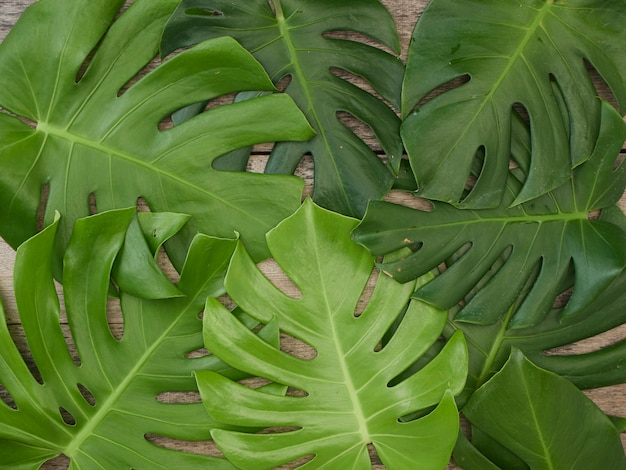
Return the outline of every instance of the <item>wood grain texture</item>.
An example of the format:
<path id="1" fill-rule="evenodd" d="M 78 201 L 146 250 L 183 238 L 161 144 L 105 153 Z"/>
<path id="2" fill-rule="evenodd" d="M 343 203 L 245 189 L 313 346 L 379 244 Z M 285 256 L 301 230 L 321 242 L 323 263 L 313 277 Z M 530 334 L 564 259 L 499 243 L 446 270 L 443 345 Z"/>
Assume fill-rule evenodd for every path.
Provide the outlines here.
<path id="1" fill-rule="evenodd" d="M 0 239 L 0 297 L 6 310 L 9 326 L 19 347 L 27 352 L 27 345 L 19 322 L 12 291 L 12 271 L 14 259 L 14 251 Z M 406 59 L 406 52 L 413 27 L 427 5 L 429 0 L 382 0 L 395 17 L 402 39 L 402 57 Z M 587 392 L 606 413 L 626 416 L 626 386 L 621 385 Z M 4 38 L 21 13 L 33 0 L 0 0 L 0 41 Z M 626 337 L 626 325 L 598 337 L 562 349 L 563 352 L 578 352 L 594 350 Z M 212 443 L 205 442 L 197 443 L 170 440 L 151 436 L 147 437 L 159 444 L 199 453 L 215 455 L 218 451 Z M 275 284 L 289 293 L 293 293 L 294 288 L 278 267 L 270 261 L 262 263 L 262 268 L 266 274 Z M 313 177 L 313 161 L 305 157 L 296 174 L 307 181 L 306 195 L 311 193 Z M 249 164 L 249 171 L 262 172 L 267 158 L 268 146 L 261 146 L 255 149 L 259 154 L 254 155 Z M 353 129 L 375 150 L 380 151 L 380 147 L 368 128 L 356 122 Z M 118 335 L 122 329 L 122 319 L 118 309 L 112 303 L 110 320 L 112 331 Z M 283 337 L 283 349 L 298 355 L 306 355 L 307 351 L 301 345 L 289 338 Z M 63 456 L 46 464 L 43 468 L 54 470 L 67 468 L 68 460 Z M 392 192 L 387 199 L 399 203 L 407 202 L 406 196 L 399 192 Z M 180 400 L 181 394 L 165 394 L 159 398 L 165 400 Z M 595 83 L 606 96 L 610 96 L 601 80 L 596 78 Z M 193 395 L 182 396 L 182 400 L 197 400 L 197 396 Z M 165 260 L 161 260 L 167 272 L 172 273 L 172 269 Z M 626 210 L 626 193 L 621 202 L 621 207 Z M 380 470 L 384 468 L 378 461 L 373 468 Z M 66 327 L 68 341 L 71 348 L 71 338 Z M 459 468 L 451 464 L 449 469 Z M 59 287 L 59 291 L 62 301 L 62 292 Z"/>

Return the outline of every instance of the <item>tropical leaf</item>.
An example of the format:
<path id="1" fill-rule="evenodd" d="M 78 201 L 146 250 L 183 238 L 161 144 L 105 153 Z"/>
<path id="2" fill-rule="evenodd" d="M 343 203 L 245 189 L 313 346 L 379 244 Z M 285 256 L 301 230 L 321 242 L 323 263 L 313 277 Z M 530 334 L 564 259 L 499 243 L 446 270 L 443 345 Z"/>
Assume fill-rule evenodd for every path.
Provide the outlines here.
<path id="1" fill-rule="evenodd" d="M 479 325 L 454 320 L 456 308 L 449 311 L 449 318 L 442 334 L 442 338 L 449 338 L 461 331 L 466 339 L 469 359 L 468 375 L 464 391 L 457 396 L 457 403 L 461 408 L 474 392 L 502 368 L 513 350 L 519 350 L 535 364 L 565 378 L 581 389 L 589 389 L 626 383 L 626 339 L 588 352 L 581 353 L 572 348 L 575 343 L 591 339 L 626 323 L 626 271 L 624 271 L 605 291 L 577 315 L 562 320 L 562 308 L 553 309 L 542 322 L 527 328 L 511 328 L 511 319 L 516 311 L 514 307 L 493 325 Z M 426 362 L 437 356 L 441 348 L 439 341 L 411 368 L 400 377 L 407 376 Z"/>
<path id="2" fill-rule="evenodd" d="M 448 268 L 434 280 L 417 291 L 416 296 L 441 308 L 450 308 L 463 299 L 464 306 L 455 319 L 483 324 L 492 324 L 518 302 L 510 327 L 526 327 L 540 322 L 551 308 L 556 297 L 568 287 L 571 266 L 574 272 L 574 293 L 563 312 L 564 316 L 573 315 L 605 290 L 626 266 L 626 238 L 620 226 L 604 220 L 590 220 L 590 211 L 613 207 L 623 193 L 626 185 L 626 166 L 622 163 L 615 169 L 616 157 L 626 137 L 626 125 L 610 105 L 604 104 L 601 133 L 589 160 L 575 169 L 572 181 L 543 196 L 520 205 L 510 206 L 519 193 L 531 165 L 529 141 L 516 140 L 514 158 L 520 166 L 510 172 L 506 195 L 498 209 L 460 210 L 444 203 L 434 203 L 431 213 L 382 202 L 372 202 L 362 223 L 355 231 L 354 238 L 369 248 L 375 256 L 405 248 L 405 255 L 394 261 L 382 263 L 382 268 L 396 279 L 403 281 L 412 280 L 446 261 Z"/>
<path id="3" fill-rule="evenodd" d="M 213 430 L 212 436 L 229 460 L 242 469 L 269 468 L 306 456 L 314 456 L 303 468 L 371 468 L 367 445 L 372 442 L 384 464 L 391 468 L 446 468 L 458 428 L 458 418 L 453 397 L 464 386 L 466 367 L 466 349 L 462 334 L 454 335 L 432 361 L 406 379 L 398 382 L 393 380 L 422 355 L 437 340 L 446 320 L 446 313 L 417 301 L 406 306 L 413 288 L 411 283 L 402 285 L 385 276 L 380 277 L 364 311 L 359 316 L 354 313 L 373 268 L 373 260 L 367 251 L 350 240 L 349 233 L 358 221 L 322 209 L 307 200 L 302 208 L 268 234 L 268 243 L 275 260 L 300 290 L 301 298 L 289 297 L 276 288 L 258 269 L 245 250 L 239 245 L 230 263 L 225 282 L 227 292 L 239 308 L 263 324 L 276 319 L 281 330 L 312 347 L 316 355 L 311 359 L 297 358 L 256 339 L 216 299 L 208 299 L 205 309 L 205 346 L 227 363 L 255 375 L 300 390 L 300 396 L 271 396 L 232 381 L 212 371 L 197 371 L 197 380 L 208 413 L 219 422 L 250 427 L 296 427 L 263 435 Z M 380 348 L 382 337 L 406 309 L 402 321 L 393 336 Z M 418 410 L 429 411 L 435 410 L 417 420 L 403 421 L 403 416 Z"/>
<path id="4" fill-rule="evenodd" d="M 191 237 L 198 231 L 229 237 L 237 230 L 256 258 L 266 254 L 263 237 L 266 231 L 300 205 L 302 182 L 295 178 L 215 171 L 211 162 L 232 149 L 260 142 L 310 138 L 313 132 L 289 96 L 274 95 L 214 109 L 170 130 L 159 130 L 159 123 L 174 111 L 195 102 L 242 90 L 274 90 L 271 81 L 254 58 L 230 37 L 203 43 L 174 57 L 134 83 L 134 77 L 157 54 L 161 32 L 168 17 L 178 4 L 177 0 L 137 0 L 115 21 L 124 0 L 95 0 L 91 1 L 43 0 L 29 6 L 0 47 L 0 106 L 10 113 L 0 113 L 0 206 L 0 235 L 15 247 L 34 233 L 42 186 L 49 184 L 49 195 L 45 211 L 46 224 L 50 222 L 56 209 L 64 214 L 59 231 L 63 246 L 77 217 L 89 215 L 89 196 L 93 193 L 99 210 L 130 206 L 143 196 L 153 211 L 174 211 L 194 215 L 183 231 L 184 235 L 168 244 L 169 254 L 177 266 L 181 266 Z"/>
<path id="5" fill-rule="evenodd" d="M 472 424 L 472 439 L 474 448 L 462 438 L 455 451 L 455 461 L 467 470 L 482 470 L 496 468 L 511 469 L 524 468 L 533 470 L 568 469 L 601 470 L 626 468 L 626 459 L 618 431 L 607 416 L 588 398 L 565 379 L 535 366 L 518 351 L 514 351 L 504 368 L 476 392 L 462 410 Z"/>
<path id="6" fill-rule="evenodd" d="M 516 204 L 530 200 L 562 185 L 570 178 L 571 169 L 587 160 L 597 140 L 601 110 L 585 63 L 591 64 L 606 82 L 614 94 L 622 113 L 626 112 L 626 57 L 622 46 L 626 41 L 626 10 L 621 0 L 432 0 L 418 23 L 410 44 L 403 90 L 402 107 L 404 119 L 401 132 L 422 196 L 470 208 L 487 208 L 499 206 L 504 195 L 511 150 L 511 116 L 514 105 L 522 105 L 530 118 L 532 141 L 532 164 L 526 181 L 514 200 Z M 421 100 L 434 90 L 448 82 L 464 79 L 465 83 L 420 105 Z M 479 176 L 473 189 L 467 196 L 463 190 L 470 175 Z M 473 168 L 477 152 L 483 160 L 478 171 Z"/>
<path id="7" fill-rule="evenodd" d="M 399 53 L 399 39 L 392 17 L 379 0 L 252 0 L 242 3 L 223 0 L 183 0 L 165 29 L 162 46 L 164 55 L 180 47 L 195 44 L 205 39 L 230 35 L 236 39 L 260 61 L 276 84 L 287 77 L 291 79 L 285 90 L 306 114 L 317 136 L 305 143 L 279 143 L 273 148 L 265 173 L 293 173 L 304 155 L 310 153 L 314 160 L 315 173 L 313 198 L 320 205 L 344 214 L 362 217 L 369 199 L 381 199 L 391 186 L 394 177 L 376 154 L 341 121 L 337 113 L 346 112 L 369 126 L 374 132 L 397 174 L 403 150 L 399 132 L 400 120 L 384 101 L 335 74 L 333 69 L 361 76 L 377 92 L 394 106 L 399 107 L 401 83 L 404 69 L 400 59 L 378 47 L 369 45 L 349 37 L 337 37 L 338 33 L 355 32 L 365 35 Z"/>
<path id="8" fill-rule="evenodd" d="M 112 266 L 119 254 L 134 213 L 134 208 L 106 212 L 77 221 L 64 258 L 64 298 L 67 317 L 78 358 L 72 358 L 60 324 L 60 308 L 52 277 L 52 260 L 58 220 L 19 247 L 15 265 L 15 295 L 21 321 L 40 378 L 32 374 L 12 340 L 2 311 L 0 329 L 0 382 L 11 400 L 0 401 L 0 469 L 34 469 L 53 457 L 63 454 L 71 458 L 71 469 L 104 468 L 233 468 L 224 459 L 188 454 L 160 447 L 147 441 L 146 435 L 151 434 L 186 440 L 208 440 L 213 423 L 200 404 L 167 404 L 156 400 L 159 393 L 197 390 L 192 373 L 195 369 L 213 369 L 234 377 L 242 377 L 212 355 L 187 359 L 187 354 L 202 347 L 202 324 L 198 316 L 206 297 L 223 293 L 223 275 L 237 241 L 199 235 L 194 238 L 177 287 L 184 296 L 165 300 L 143 300 L 122 292 L 119 298 L 125 326 L 121 340 L 114 337 L 107 321 L 107 297 Z"/>

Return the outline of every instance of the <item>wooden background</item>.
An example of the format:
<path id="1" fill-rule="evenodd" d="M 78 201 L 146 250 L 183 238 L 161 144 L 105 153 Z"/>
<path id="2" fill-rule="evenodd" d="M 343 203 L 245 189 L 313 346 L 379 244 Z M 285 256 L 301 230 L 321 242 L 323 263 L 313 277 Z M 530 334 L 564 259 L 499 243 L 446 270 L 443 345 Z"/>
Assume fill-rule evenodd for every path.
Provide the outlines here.
<path id="1" fill-rule="evenodd" d="M 12 286 L 12 273 L 14 258 L 13 250 L 0 239 L 0 297 L 7 312 L 9 327 L 14 334 L 18 345 L 25 346 L 13 297 Z M 406 49 L 414 26 L 429 0 L 382 0 L 394 16 L 400 32 L 403 46 L 402 57 L 406 59 Z M 586 392 L 605 412 L 626 417 L 626 384 Z M 4 38 L 21 13 L 33 0 L 0 0 L 0 41 Z M 626 337 L 626 326 L 613 330 L 601 336 L 587 340 L 579 344 L 567 347 L 568 351 L 586 352 L 597 349 Z M 262 264 L 267 276 L 281 288 L 289 290 L 291 284 L 281 277 L 281 272 L 269 261 Z M 159 440 L 159 444 L 184 449 L 191 449 L 195 452 L 210 453 L 216 450 L 209 448 L 198 448 L 206 445 Z M 305 160 L 298 170 L 298 174 L 307 181 L 306 194 L 311 192 L 313 165 L 310 160 Z M 255 155 L 249 166 L 250 171 L 262 171 L 267 155 Z M 68 458 L 61 457 L 44 465 L 45 469 L 58 469 L 67 468 Z M 359 135 L 366 135 L 365 140 L 375 150 L 380 151 L 380 147 L 371 135 L 367 136 L 367 129 L 358 129 Z M 610 96 L 601 80 L 595 80 L 600 94 L 606 97 Z M 396 202 L 403 202 L 402 193 L 394 193 L 387 198 Z M 620 203 L 622 209 L 626 210 L 626 192 Z M 121 322 L 120 315 L 112 315 L 112 323 Z M 383 470 L 384 466 L 377 463 L 374 455 L 374 468 Z M 449 469 L 459 468 L 451 464 Z M 626 438 L 622 440 L 626 445 Z M 621 153 L 626 153 L 624 148 Z M 118 329 L 113 325 L 113 330 Z"/>

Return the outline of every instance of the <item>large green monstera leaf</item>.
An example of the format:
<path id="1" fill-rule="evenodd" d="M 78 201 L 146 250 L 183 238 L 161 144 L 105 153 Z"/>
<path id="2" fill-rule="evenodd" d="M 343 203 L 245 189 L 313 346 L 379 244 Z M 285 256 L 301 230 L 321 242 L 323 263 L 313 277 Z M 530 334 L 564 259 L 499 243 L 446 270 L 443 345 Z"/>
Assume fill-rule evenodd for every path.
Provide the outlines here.
<path id="1" fill-rule="evenodd" d="M 400 284 L 385 276 L 380 277 L 364 311 L 357 315 L 355 311 L 373 268 L 373 258 L 361 247 L 350 240 L 349 233 L 358 221 L 321 209 L 308 200 L 301 209 L 268 234 L 268 243 L 275 260 L 300 290 L 301 298 L 293 298 L 281 292 L 262 274 L 242 247 L 238 247 L 229 266 L 225 282 L 227 292 L 238 307 L 263 324 L 275 319 L 283 332 L 300 340 L 315 350 L 315 358 L 298 358 L 257 340 L 215 299 L 208 299 L 205 309 L 205 346 L 233 367 L 300 391 L 293 396 L 272 396 L 236 383 L 212 371 L 197 371 L 198 384 L 208 412 L 215 420 L 228 424 L 256 427 L 286 427 L 264 434 L 213 430 L 212 436 L 225 455 L 238 467 L 250 469 L 275 467 L 309 455 L 314 458 L 301 468 L 371 468 L 367 445 L 372 443 L 387 468 L 442 469 L 446 467 L 458 428 L 458 418 L 453 397 L 464 385 L 467 362 L 466 349 L 462 334 L 454 335 L 435 358 L 414 374 L 401 381 L 395 379 L 424 354 L 438 338 L 446 321 L 446 313 L 415 300 L 406 307 L 414 285 Z M 405 416 L 419 410 L 432 411 L 419 419 L 403 420 Z M 394 334 L 382 341 L 386 333 L 396 321 L 400 324 Z"/>
<path id="2" fill-rule="evenodd" d="M 243 2 L 223 0 L 183 0 L 166 28 L 163 39 L 163 53 L 210 38 L 230 35 L 246 47 L 264 66 L 275 83 L 290 76 L 286 91 L 306 114 L 318 136 L 305 143 L 280 143 L 274 147 L 266 168 L 267 173 L 293 173 L 304 155 L 311 153 L 315 163 L 314 200 L 320 205 L 344 214 L 362 217 L 369 199 L 381 199 L 392 185 L 393 175 L 376 154 L 339 119 L 338 112 L 346 112 L 368 125 L 374 132 L 397 173 L 403 151 L 399 133 L 400 119 L 381 99 L 333 73 L 334 69 L 361 76 L 383 97 L 398 108 L 404 67 L 397 57 L 378 48 L 347 37 L 338 37 L 336 33 L 357 32 L 372 38 L 399 53 L 399 38 L 391 15 L 378 0 L 250 0 Z"/>
<path id="3" fill-rule="evenodd" d="M 433 0 L 418 22 L 410 44 L 402 101 L 403 116 L 402 135 L 421 193 L 425 197 L 471 208 L 498 207 L 504 194 L 511 149 L 511 109 L 518 104 L 527 111 L 531 124 L 532 146 L 532 164 L 525 183 L 515 199 L 516 203 L 527 201 L 560 186 L 569 179 L 572 167 L 579 165 L 588 158 L 597 138 L 600 109 L 586 63 L 595 68 L 613 91 L 622 112 L 626 112 L 626 56 L 622 47 L 626 42 L 626 11 L 622 0 Z M 464 79 L 465 83 L 420 105 L 420 101 L 433 90 L 451 81 Z M 468 196 L 464 188 L 470 174 L 479 177 Z M 475 169 L 476 159 L 481 160 L 479 169 Z"/>
<path id="4" fill-rule="evenodd" d="M 56 209 L 63 213 L 60 240 L 67 240 L 74 220 L 89 214 L 89 197 L 93 193 L 99 211 L 134 205 L 141 196 L 154 211 L 173 211 L 194 215 L 176 245 L 168 245 L 172 259 L 180 267 L 190 239 L 198 231 L 229 237 L 237 230 L 256 258 L 265 255 L 264 233 L 296 209 L 301 200 L 302 182 L 295 178 L 214 171 L 212 161 L 231 150 L 259 142 L 311 138 L 312 132 L 305 119 L 289 97 L 277 94 L 211 110 L 173 129 L 159 130 L 159 123 L 171 113 L 192 103 L 243 90 L 273 90 L 273 85 L 258 62 L 232 39 L 224 38 L 204 43 L 175 57 L 134 83 L 134 78 L 157 53 L 164 24 L 179 2 L 175 0 L 137 0 L 114 22 L 124 0 L 93 0 L 87 1 L 41 0 L 28 8 L 0 47 L 0 106 L 10 113 L 0 113 L 0 235 L 15 246 L 33 234 L 43 185 L 50 185 L 45 218 L 49 224 Z"/>
<path id="5" fill-rule="evenodd" d="M 396 260 L 382 263 L 382 269 L 400 281 L 414 279 L 446 261 L 448 267 L 436 279 L 418 290 L 416 296 L 441 308 L 450 308 L 463 299 L 464 307 L 457 316 L 457 320 L 485 324 L 493 324 L 517 302 L 511 326 L 526 327 L 541 321 L 550 309 L 557 295 L 567 288 L 572 268 L 576 288 L 562 315 L 573 315 L 606 289 L 626 265 L 626 237 L 620 225 L 604 220 L 589 220 L 589 213 L 594 210 L 613 207 L 623 193 L 626 183 L 626 164 L 614 169 L 615 161 L 626 136 L 626 125 L 610 105 L 604 104 L 601 133 L 589 160 L 575 169 L 571 181 L 541 197 L 516 206 L 511 206 L 530 170 L 530 142 L 516 139 L 513 157 L 520 166 L 510 172 L 506 194 L 498 209 L 461 210 L 444 203 L 434 203 L 432 211 L 428 212 L 382 202 L 372 202 L 362 223 L 354 232 L 355 239 L 369 248 L 375 256 L 404 249 L 405 253 Z"/>
<path id="6" fill-rule="evenodd" d="M 626 459 L 618 431 L 607 416 L 588 398 L 565 379 L 535 366 L 518 351 L 514 351 L 504 368 L 475 393 L 462 411 L 472 424 L 472 445 L 461 435 L 454 454 L 455 461 L 466 470 L 528 469 L 537 470 L 569 469 L 574 470 L 618 470 L 626 468 Z"/>
<path id="7" fill-rule="evenodd" d="M 0 328 L 0 383 L 8 394 L 0 404 L 0 467 L 4 469 L 34 469 L 53 457 L 63 454 L 71 458 L 71 469 L 104 468 L 156 469 L 161 468 L 233 468 L 223 459 L 183 453 L 153 445 L 145 437 L 150 434 L 188 440 L 208 440 L 213 423 L 200 404 L 167 404 L 156 400 L 159 393 L 197 390 L 192 373 L 195 369 L 231 370 L 212 355 L 187 359 L 186 354 L 202 347 L 202 325 L 198 315 L 207 297 L 223 293 L 223 276 L 236 242 L 199 235 L 195 236 L 177 288 L 185 296 L 162 300 L 144 300 L 122 293 L 119 298 L 124 321 L 122 339 L 114 337 L 107 322 L 107 297 L 112 266 L 118 258 L 134 213 L 133 208 L 106 212 L 77 221 L 64 258 L 64 298 L 67 317 L 78 358 L 70 355 L 60 323 L 60 307 L 52 276 L 52 261 L 57 221 L 18 248 L 15 269 L 15 295 L 21 321 L 39 377 L 33 376 L 12 340 L 2 310 Z"/>

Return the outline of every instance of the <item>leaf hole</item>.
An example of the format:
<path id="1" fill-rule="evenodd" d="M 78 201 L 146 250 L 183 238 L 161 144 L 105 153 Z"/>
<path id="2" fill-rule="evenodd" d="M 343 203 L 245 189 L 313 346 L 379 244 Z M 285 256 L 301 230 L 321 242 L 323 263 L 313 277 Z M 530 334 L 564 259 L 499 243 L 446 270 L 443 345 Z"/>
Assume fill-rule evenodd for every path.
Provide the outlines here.
<path id="1" fill-rule="evenodd" d="M 526 108 L 523 104 L 517 102 L 512 105 L 513 112 L 517 114 L 525 123 L 529 124 L 530 122 L 530 117 L 528 112 Z"/>
<path id="2" fill-rule="evenodd" d="M 583 59 L 585 67 L 598 96 L 602 99 L 610 103 L 614 108 L 619 109 L 618 101 L 612 89 L 592 63 L 584 59 Z M 621 110 L 622 115 L 625 110 Z"/>
<path id="3" fill-rule="evenodd" d="M 331 30 L 323 33 L 323 37 L 330 40 L 349 41 L 360 43 L 382 50 L 393 56 L 397 56 L 396 52 L 391 48 L 373 37 L 362 32 L 351 30 Z"/>
<path id="4" fill-rule="evenodd" d="M 80 66 L 76 74 L 75 79 L 75 83 L 77 84 L 81 81 L 88 69 L 97 51 L 102 43 L 104 38 L 108 33 L 108 31 L 103 34 L 103 35 L 96 45 L 92 49 L 87 55 Z"/>
<path id="5" fill-rule="evenodd" d="M 238 95 L 235 91 L 231 93 L 219 96 L 212 99 L 194 103 L 177 110 L 170 114 L 163 117 L 159 123 L 158 127 L 160 131 L 165 131 L 172 128 L 172 127 L 180 125 L 202 113 L 235 102 Z M 244 93 L 239 95 L 246 96 Z"/>
<path id="6" fill-rule="evenodd" d="M 329 67 L 329 72 L 333 74 L 336 77 L 342 80 L 358 90 L 362 91 L 374 97 L 383 103 L 398 115 L 399 113 L 392 104 L 381 95 L 370 83 L 365 77 L 351 72 L 345 69 L 338 67 Z"/>
<path id="7" fill-rule="evenodd" d="M 148 433 L 143 436 L 148 442 L 157 447 L 172 450 L 180 451 L 193 454 L 212 457 L 225 458 L 215 442 L 209 439 L 201 440 L 185 440 L 170 438 L 156 434 Z M 204 434 L 208 434 L 207 430 Z M 205 437 L 211 437 L 209 435 Z"/>
<path id="8" fill-rule="evenodd" d="M 77 387 L 84 399 L 89 405 L 93 407 L 96 405 L 96 401 L 94 396 L 88 388 L 83 385 L 79 383 L 78 382 Z"/>
<path id="9" fill-rule="evenodd" d="M 158 58 L 154 58 L 146 63 L 139 72 L 138 72 L 132 77 L 118 90 L 117 95 L 118 99 L 120 97 L 129 89 L 136 83 L 162 63 L 162 61 Z"/>
<path id="10" fill-rule="evenodd" d="M 67 310 L 65 305 L 64 290 L 62 285 L 58 281 L 54 280 L 54 284 L 59 304 L 59 322 L 61 331 L 70 357 L 72 361 L 77 367 L 81 365 L 81 360 L 78 353 L 67 318 Z"/>
<path id="11" fill-rule="evenodd" d="M 284 294 L 293 299 L 302 299 L 302 292 L 281 268 L 276 261 L 272 259 L 268 259 L 258 264 L 258 268 L 273 285 Z"/>
<path id="12" fill-rule="evenodd" d="M 227 309 L 231 311 L 233 311 L 237 306 L 236 302 L 227 294 L 223 294 L 222 296 L 218 297 L 218 301 Z M 202 319 L 203 315 L 202 311 L 199 315 L 199 318 Z"/>
<path id="13" fill-rule="evenodd" d="M 36 130 L 38 125 L 39 124 L 35 121 L 31 120 L 21 115 L 18 115 L 9 111 L 9 110 L 5 109 L 0 106 L 0 113 L 8 115 L 16 119 L 17 119 L 26 125 Z"/>
<path id="14" fill-rule="evenodd" d="M 63 407 L 59 407 L 59 412 L 62 419 L 68 426 L 74 426 L 76 425 L 76 421 L 73 415 L 64 408 Z"/>
<path id="15" fill-rule="evenodd" d="M 25 356 L 25 363 L 34 379 L 41 385 L 45 384 L 44 383 L 42 375 L 33 358 L 29 348 L 25 349 L 20 349 Z M 21 334 L 24 334 L 23 329 Z"/>
<path id="16" fill-rule="evenodd" d="M 466 180 L 463 194 L 460 201 L 466 200 L 470 195 L 483 170 L 485 161 L 486 151 L 485 147 L 481 145 L 476 151 L 471 164 L 470 172 Z"/>
<path id="17" fill-rule="evenodd" d="M 317 351 L 309 344 L 300 339 L 282 332 L 281 331 L 280 337 L 281 351 L 303 360 L 311 360 L 317 357 Z"/>
<path id="18" fill-rule="evenodd" d="M 344 111 L 336 111 L 336 117 L 340 123 L 356 136 L 360 141 L 364 143 L 371 152 L 377 154 L 381 159 L 383 156 L 383 152 L 372 129 L 368 124 L 349 113 Z M 349 155 L 359 151 L 357 147 L 358 143 L 354 143 L 347 139 L 340 142 L 338 152 Z"/>
<path id="19" fill-rule="evenodd" d="M 200 395 L 198 391 L 168 391 L 157 394 L 156 399 L 157 402 L 165 404 L 198 404 L 202 403 Z"/>
<path id="20" fill-rule="evenodd" d="M 87 199 L 89 213 L 90 215 L 94 215 L 98 213 L 96 197 L 94 192 L 90 192 L 88 196 L 88 201 Z"/>
<path id="21" fill-rule="evenodd" d="M 310 454 L 298 458 L 286 463 L 276 467 L 274 467 L 274 470 L 291 470 L 295 468 L 299 468 L 310 462 L 315 458 L 315 454 Z"/>
<path id="22" fill-rule="evenodd" d="M 367 446 L 369 456 L 370 460 L 372 466 L 379 466 L 383 465 L 383 464 L 379 456 L 375 447 L 372 443 L 368 443 Z"/>
<path id="23" fill-rule="evenodd" d="M 186 356 L 183 357 L 190 359 L 195 359 L 209 356 L 212 354 L 208 349 L 204 348 L 200 348 L 192 351 L 184 355 Z"/>
<path id="24" fill-rule="evenodd" d="M 138 212 L 151 212 L 151 209 L 147 201 L 142 197 L 138 197 L 136 203 L 136 208 Z"/>
<path id="25" fill-rule="evenodd" d="M 552 308 L 557 309 L 561 309 L 565 307 L 569 301 L 573 292 L 573 286 L 566 289 L 557 295 L 552 305 Z"/>
<path id="26" fill-rule="evenodd" d="M 380 269 L 373 269 L 371 272 L 369 277 L 357 302 L 354 312 L 354 317 L 359 317 L 363 312 L 367 306 L 370 300 L 376 284 L 378 280 L 380 273 Z"/>
<path id="27" fill-rule="evenodd" d="M 432 202 L 424 198 L 417 196 L 412 192 L 401 190 L 390 190 L 383 200 L 389 202 L 425 212 L 431 212 L 434 210 L 434 206 Z"/>
<path id="28" fill-rule="evenodd" d="M 107 321 L 111 335 L 117 340 L 119 341 L 123 338 L 124 330 L 124 326 L 123 313 L 121 307 L 120 298 L 109 296 L 107 299 L 106 311 Z"/>
<path id="29" fill-rule="evenodd" d="M 157 127 L 159 131 L 165 131 L 174 127 L 174 123 L 171 115 L 169 115 L 160 120 Z"/>
<path id="30" fill-rule="evenodd" d="M 54 470 L 68 469 L 70 465 L 70 458 L 63 454 L 61 454 L 56 457 L 46 461 L 45 464 L 40 467 L 42 469 L 56 469 Z"/>
<path id="31" fill-rule="evenodd" d="M 592 353 L 606 348 L 626 340 L 626 324 L 622 324 L 618 326 L 593 336 L 559 347 L 544 351 L 543 354 L 549 356 L 568 356 Z"/>
<path id="32" fill-rule="evenodd" d="M 286 394 L 286 396 L 302 398 L 308 397 L 309 393 L 303 390 L 296 388 L 292 387 L 288 387 Z"/>
<path id="33" fill-rule="evenodd" d="M 468 74 L 464 74 L 446 82 L 435 88 L 425 95 L 413 108 L 411 112 L 419 111 L 419 107 L 420 108 L 437 97 L 456 88 L 458 88 L 471 81 L 471 76 Z"/>
<path id="34" fill-rule="evenodd" d="M 261 377 L 248 377 L 238 381 L 239 384 L 254 390 L 264 387 L 273 383 L 271 380 Z"/>
<path id="35" fill-rule="evenodd" d="M 0 382 L 0 402 L 4 403 L 5 405 L 14 410 L 18 409 L 17 405 L 14 400 L 12 396 L 6 388 Z"/>
<path id="36" fill-rule="evenodd" d="M 279 81 L 275 83 L 275 86 L 279 93 L 285 93 L 289 87 L 292 81 L 292 76 L 291 74 L 287 74 L 279 79 Z"/>

